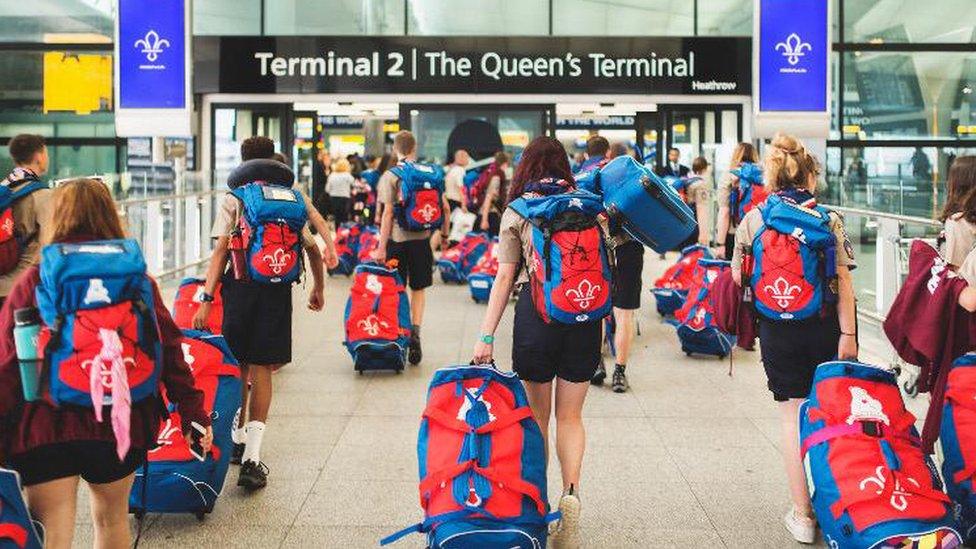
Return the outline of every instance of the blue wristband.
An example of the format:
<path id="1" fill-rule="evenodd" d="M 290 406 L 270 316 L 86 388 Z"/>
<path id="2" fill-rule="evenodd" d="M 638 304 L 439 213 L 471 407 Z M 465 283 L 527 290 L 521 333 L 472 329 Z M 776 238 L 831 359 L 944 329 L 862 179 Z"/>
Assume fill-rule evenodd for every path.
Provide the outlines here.
<path id="1" fill-rule="evenodd" d="M 494 343 L 495 338 L 493 335 L 487 334 L 483 334 L 480 338 L 481 342 L 486 344 L 491 345 Z"/>

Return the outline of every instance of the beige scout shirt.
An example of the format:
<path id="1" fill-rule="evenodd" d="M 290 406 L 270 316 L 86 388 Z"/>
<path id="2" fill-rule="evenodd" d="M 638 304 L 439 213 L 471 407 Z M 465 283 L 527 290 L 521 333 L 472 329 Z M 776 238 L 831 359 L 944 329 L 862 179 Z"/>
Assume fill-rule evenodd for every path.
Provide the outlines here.
<path id="1" fill-rule="evenodd" d="M 701 235 L 711 236 L 713 211 L 709 201 L 711 192 L 709 183 L 704 177 L 689 185 L 686 190 L 686 197 L 689 204 L 694 208 Z M 703 207 L 705 211 L 705 218 L 698 217 L 698 208 Z"/>
<path id="2" fill-rule="evenodd" d="M 16 234 L 24 235 L 26 244 L 22 254 L 15 269 L 5 275 L 0 276 L 0 297 L 4 298 L 9 295 L 10 291 L 22 272 L 30 267 L 38 264 L 42 238 L 47 236 L 52 227 L 53 202 L 51 189 L 41 189 L 17 201 L 13 206 L 12 210 Z"/>
<path id="3" fill-rule="evenodd" d="M 227 193 L 221 202 L 215 217 L 211 233 L 211 237 L 215 239 L 222 237 L 229 236 L 238 226 L 239 221 L 243 211 L 243 205 L 241 201 L 231 193 Z M 308 222 L 302 230 L 302 240 L 303 246 L 308 247 L 317 245 L 310 231 Z M 314 208 L 309 197 L 303 192 L 299 191 L 304 199 L 307 212 L 311 212 Z"/>
<path id="4" fill-rule="evenodd" d="M 733 188 L 738 185 L 738 178 L 727 171 L 722 177 L 717 188 L 717 203 L 720 208 L 728 206 Z M 732 214 L 730 211 L 730 220 L 728 234 L 733 234 L 736 232 L 736 228 L 732 223 Z"/>
<path id="5" fill-rule="evenodd" d="M 532 244 L 532 227 L 530 222 L 510 208 L 506 208 L 501 218 L 498 247 L 498 263 L 525 264 L 528 268 L 519 271 L 515 284 L 522 284 L 529 281 L 529 269 L 534 269 L 534 248 Z"/>
<path id="6" fill-rule="evenodd" d="M 947 219 L 944 224 L 944 231 L 945 241 L 942 253 L 949 264 L 960 267 L 976 244 L 976 227 L 964 218 L 963 213 L 957 213 Z"/>
<path id="7" fill-rule="evenodd" d="M 736 244 L 731 262 L 732 271 L 738 277 L 741 273 L 741 269 L 744 251 L 742 250 L 750 248 L 756 235 L 763 226 L 761 211 L 758 207 L 746 214 L 742 222 L 737 229 L 735 235 Z M 853 247 L 851 244 L 844 225 L 843 218 L 835 212 L 830 212 L 830 228 L 836 238 L 836 266 L 843 266 L 853 270 L 856 266 Z"/>
<path id="8" fill-rule="evenodd" d="M 390 170 L 386 170 L 379 179 L 377 194 L 379 203 L 391 208 L 395 207 L 400 202 L 400 179 Z M 391 234 L 391 241 L 396 242 L 402 242 L 427 239 L 431 236 L 431 231 L 408 231 L 403 229 L 394 218 Z"/>

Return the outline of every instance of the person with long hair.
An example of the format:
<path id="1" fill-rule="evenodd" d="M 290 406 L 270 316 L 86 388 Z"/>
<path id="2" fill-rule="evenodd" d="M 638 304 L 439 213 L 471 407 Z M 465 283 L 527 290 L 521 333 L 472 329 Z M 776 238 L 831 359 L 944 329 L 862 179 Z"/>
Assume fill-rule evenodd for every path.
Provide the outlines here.
<path id="1" fill-rule="evenodd" d="M 767 385 L 779 407 L 781 424 L 781 447 L 793 505 L 785 519 L 786 528 L 796 540 L 802 543 L 813 543 L 816 537 L 816 528 L 800 451 L 797 419 L 799 407 L 811 392 L 815 370 L 821 363 L 838 358 L 842 360 L 856 359 L 858 353 L 854 290 L 850 271 L 856 267 L 853 250 L 839 215 L 829 211 L 829 227 L 835 239 L 836 261 L 836 290 L 826 288 L 825 292 L 836 291 L 836 300 L 825 298 L 822 313 L 803 320 L 772 320 L 759 315 L 759 333 L 763 366 L 767 376 Z M 786 135 L 777 135 L 771 142 L 763 164 L 763 173 L 766 189 L 770 194 L 809 210 L 817 207 L 815 197 L 819 172 L 818 162 L 806 149 L 799 139 Z M 753 239 L 764 229 L 763 206 L 750 210 L 740 223 L 735 236 L 736 245 L 732 259 L 732 275 L 739 287 L 750 282 L 743 272 L 743 257 L 753 254 Z M 753 268 L 760 272 L 765 266 L 756 264 Z M 820 281 L 828 288 L 834 285 L 828 281 Z"/>
<path id="2" fill-rule="evenodd" d="M 580 475 L 585 446 L 585 435 L 582 419 L 582 409 L 591 379 L 601 358 L 601 321 L 573 324 L 545 323 L 534 307 L 529 281 L 536 264 L 531 223 L 509 207 L 502 214 L 498 253 L 499 267 L 481 329 L 481 335 L 474 349 L 473 360 L 477 365 L 494 362 L 494 335 L 515 286 L 519 296 L 515 309 L 512 354 L 513 369 L 523 381 L 533 413 L 548 444 L 549 424 L 554 411 L 556 420 L 556 450 L 560 465 L 564 493 L 558 505 L 563 517 L 552 539 L 553 547 L 579 547 Z M 559 140 L 544 136 L 535 138 L 525 149 L 510 185 L 508 204 L 520 197 L 534 197 L 574 191 L 575 184 L 566 152 Z"/>
<path id="3" fill-rule="evenodd" d="M 501 217 L 507 203 L 507 194 L 508 178 L 506 172 L 510 163 L 509 155 L 504 152 L 497 152 L 494 157 L 494 164 L 495 168 L 492 172 L 479 213 L 480 223 L 480 229 L 487 232 L 491 238 L 499 235 Z"/>
<path id="4" fill-rule="evenodd" d="M 347 221 L 349 217 L 352 192 L 356 179 L 351 173 L 351 163 L 345 158 L 341 158 L 333 164 L 333 172 L 328 176 L 325 191 L 330 197 L 330 211 L 337 226 Z"/>
<path id="5" fill-rule="evenodd" d="M 128 452 L 120 459 L 113 421 L 97 421 L 94 408 L 74 405 L 57 406 L 45 397 L 25 402 L 13 335 L 15 310 L 37 306 L 36 290 L 40 284 L 40 272 L 44 265 L 42 258 L 40 266 L 30 266 L 17 281 L 0 313 L 0 420 L 5 427 L 0 438 L 0 455 L 4 456 L 6 465 L 19 472 L 26 488 L 28 503 L 32 514 L 44 527 L 46 548 L 71 548 L 75 525 L 79 479 L 84 479 L 89 485 L 95 548 L 118 548 L 132 545 L 128 517 L 128 499 L 136 471 L 144 463 L 150 445 L 155 442 L 161 407 L 158 397 L 132 402 Z M 54 209 L 57 213 L 47 244 L 77 243 L 126 238 L 115 205 L 104 183 L 91 179 L 75 179 L 62 184 L 53 193 Z M 182 420 L 182 430 L 188 441 L 191 421 L 207 427 L 203 443 L 206 452 L 213 442 L 209 415 L 204 412 L 202 393 L 194 387 L 194 380 L 182 354 L 181 334 L 165 306 L 157 285 L 153 280 L 154 307 L 162 349 L 162 372 L 160 382 L 170 400 L 178 406 Z"/>
<path id="6" fill-rule="evenodd" d="M 759 164 L 759 156 L 755 147 L 751 143 L 743 142 L 737 145 L 733 153 L 728 171 L 723 175 L 719 185 L 717 194 L 718 206 L 718 213 L 716 229 L 716 246 L 715 253 L 720 257 L 731 258 L 735 245 L 736 225 L 733 221 L 730 203 L 731 195 L 739 184 L 738 177 L 730 172 L 739 168 L 746 163 Z"/>
<path id="7" fill-rule="evenodd" d="M 940 239 L 942 243 L 940 251 L 952 269 L 959 270 L 971 250 L 976 246 L 976 186 L 976 156 L 958 156 L 950 167 L 946 185 L 947 193 L 946 202 L 939 219 L 944 225 Z"/>

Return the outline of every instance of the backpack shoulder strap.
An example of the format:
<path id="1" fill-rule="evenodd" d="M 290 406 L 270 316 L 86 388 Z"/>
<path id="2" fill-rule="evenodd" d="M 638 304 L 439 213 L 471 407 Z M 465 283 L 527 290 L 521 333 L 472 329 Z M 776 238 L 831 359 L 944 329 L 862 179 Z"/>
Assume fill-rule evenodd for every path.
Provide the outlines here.
<path id="1" fill-rule="evenodd" d="M 37 191 L 50 188 L 47 184 L 36 179 L 26 179 L 19 183 L 19 185 L 15 187 L 11 183 L 12 196 L 12 200 L 15 201 L 22 199 Z"/>

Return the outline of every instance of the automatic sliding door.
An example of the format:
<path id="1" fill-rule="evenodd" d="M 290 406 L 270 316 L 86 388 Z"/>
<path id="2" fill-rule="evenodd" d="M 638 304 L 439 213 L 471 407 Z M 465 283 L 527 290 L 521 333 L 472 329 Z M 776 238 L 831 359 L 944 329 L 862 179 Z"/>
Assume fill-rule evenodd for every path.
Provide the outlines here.
<path id="1" fill-rule="evenodd" d="M 464 148 L 477 159 L 484 158 L 503 149 L 515 159 L 533 138 L 538 136 L 552 134 L 554 106 L 550 105 L 438 105 L 400 104 L 400 128 L 412 130 L 418 141 L 418 156 L 427 161 L 439 163 L 449 163 L 455 149 Z"/>

